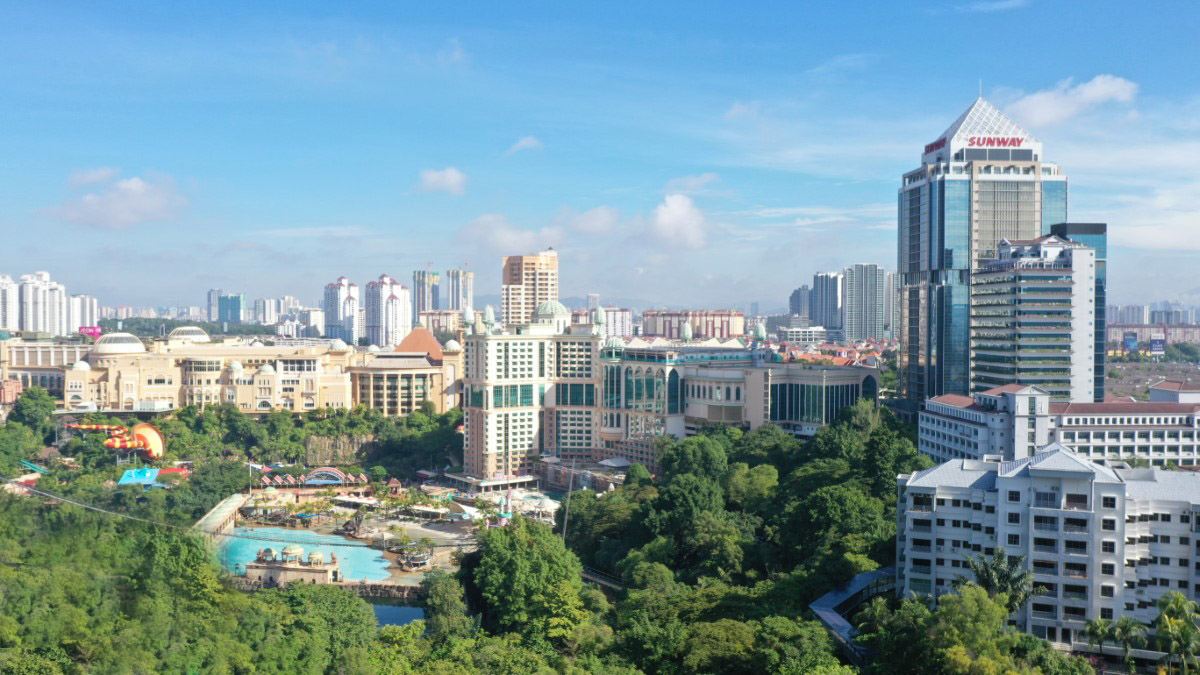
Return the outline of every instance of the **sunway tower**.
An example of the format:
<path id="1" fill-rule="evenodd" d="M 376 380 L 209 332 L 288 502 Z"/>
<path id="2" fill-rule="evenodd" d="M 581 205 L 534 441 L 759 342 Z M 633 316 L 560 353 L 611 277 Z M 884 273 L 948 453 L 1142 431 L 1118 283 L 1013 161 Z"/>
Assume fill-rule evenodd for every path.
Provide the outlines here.
<path id="1" fill-rule="evenodd" d="M 925 146 L 920 167 L 904 174 L 898 197 L 898 230 L 899 320 L 896 333 L 900 340 L 899 369 L 900 396 L 915 410 L 927 398 L 950 393 L 968 395 L 970 387 L 970 312 L 971 274 L 985 261 L 995 259 L 1001 240 L 1029 240 L 1050 233 L 1050 226 L 1067 221 L 1067 179 L 1056 164 L 1045 161 L 1042 143 L 981 97 L 942 134 Z"/>

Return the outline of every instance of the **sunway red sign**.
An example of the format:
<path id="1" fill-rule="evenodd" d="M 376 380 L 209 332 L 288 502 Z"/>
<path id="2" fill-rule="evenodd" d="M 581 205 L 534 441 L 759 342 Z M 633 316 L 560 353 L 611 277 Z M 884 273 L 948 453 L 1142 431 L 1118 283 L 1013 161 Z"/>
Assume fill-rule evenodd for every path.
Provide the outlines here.
<path id="1" fill-rule="evenodd" d="M 946 138 L 942 137 L 936 141 L 926 145 L 925 148 L 925 153 L 927 154 L 936 150 L 943 148 L 946 144 Z"/>
<path id="2" fill-rule="evenodd" d="M 1020 147 L 1025 139 L 1018 137 L 992 137 L 972 136 L 968 138 L 967 147 L 986 147 L 1009 148 Z"/>

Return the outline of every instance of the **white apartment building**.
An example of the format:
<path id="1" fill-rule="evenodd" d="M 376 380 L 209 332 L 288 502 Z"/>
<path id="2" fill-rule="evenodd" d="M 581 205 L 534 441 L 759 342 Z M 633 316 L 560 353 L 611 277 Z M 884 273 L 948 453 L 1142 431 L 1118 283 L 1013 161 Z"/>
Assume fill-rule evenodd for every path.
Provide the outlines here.
<path id="1" fill-rule="evenodd" d="M 971 391 L 983 391 L 1007 384 L 1034 384 L 1058 399 L 1083 402 L 1094 400 L 1096 369 L 1095 331 L 1096 327 L 1096 252 L 1087 246 L 1049 234 L 1029 241 L 1000 240 L 996 259 L 983 262 L 972 278 L 970 336 Z"/>
<path id="2" fill-rule="evenodd" d="M 1099 403 L 1069 403 L 1053 401 L 1047 392 L 1035 386 L 1009 385 L 967 396 L 949 394 L 930 399 L 918 419 L 918 449 L 938 461 L 960 458 L 978 459 L 994 455 L 1010 460 L 1026 457 L 1047 444 L 1059 443 L 1100 464 L 1136 459 L 1161 467 L 1169 462 L 1182 466 L 1200 465 L 1200 393 L 1186 388 L 1181 383 L 1165 381 L 1151 387 L 1151 402 L 1122 400 Z"/>
<path id="3" fill-rule="evenodd" d="M 369 282 L 366 287 L 365 308 L 365 335 L 369 344 L 383 346 L 399 344 L 408 334 L 413 324 L 413 313 L 412 299 L 409 289 L 384 273 L 376 280 Z"/>
<path id="4" fill-rule="evenodd" d="M 463 309 L 473 307 L 474 298 L 473 291 L 474 273 L 464 269 L 451 269 L 446 271 L 446 300 L 444 309 L 455 310 L 461 313 Z"/>
<path id="5" fill-rule="evenodd" d="M 1195 540 L 1200 524 L 1200 473 L 1129 468 L 1123 463 L 1099 465 L 1061 445 L 1053 443 L 1030 456 L 1006 462 L 996 458 L 951 460 L 924 471 L 898 476 L 897 547 L 897 593 L 936 596 L 951 591 L 957 575 L 969 576 L 966 558 L 992 555 L 997 547 L 1011 556 L 1022 556 L 1040 592 L 1013 617 L 1022 631 L 1058 643 L 1085 642 L 1084 630 L 1087 619 L 1127 616 L 1148 624 L 1157 616 L 1156 600 L 1167 591 L 1179 590 L 1192 599 L 1200 597 L 1200 546 Z"/>
<path id="6" fill-rule="evenodd" d="M 830 329 L 842 329 L 843 275 L 838 272 L 814 274 L 809 306 L 810 320 L 815 324 L 822 325 Z"/>
<path id="7" fill-rule="evenodd" d="M 87 295 L 74 295 L 69 297 L 67 313 L 67 334 L 76 334 L 81 326 L 98 326 L 99 314 L 99 308 L 97 299 Z"/>
<path id="8" fill-rule="evenodd" d="M 21 276 L 18 289 L 19 317 L 20 330 L 27 331 L 44 332 L 54 336 L 66 335 L 76 331 L 67 331 L 69 299 L 65 288 L 62 284 L 52 281 L 48 272 L 40 271 L 33 274 Z"/>
<path id="9" fill-rule="evenodd" d="M 886 288 L 886 275 L 884 269 L 875 264 L 856 264 L 843 270 L 842 293 L 842 326 L 845 339 L 849 341 L 880 339 L 884 337 Z"/>
<path id="10" fill-rule="evenodd" d="M 559 274 L 558 253 L 552 248 L 531 255 L 502 257 L 501 319 L 504 324 L 530 324 L 534 311 L 543 303 L 552 301 L 557 302 L 559 298 Z"/>
<path id="11" fill-rule="evenodd" d="M 361 335 L 358 317 L 360 300 L 358 286 L 343 276 L 336 281 L 325 286 L 322 308 L 325 322 L 324 335 L 329 338 L 341 339 L 351 345 L 357 344 L 358 340 Z"/>

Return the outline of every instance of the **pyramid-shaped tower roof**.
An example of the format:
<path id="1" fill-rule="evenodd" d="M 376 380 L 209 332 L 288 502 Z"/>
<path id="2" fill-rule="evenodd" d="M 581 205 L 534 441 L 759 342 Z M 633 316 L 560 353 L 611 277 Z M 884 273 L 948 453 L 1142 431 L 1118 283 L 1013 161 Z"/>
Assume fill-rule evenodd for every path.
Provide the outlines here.
<path id="1" fill-rule="evenodd" d="M 1042 146 L 1039 140 L 981 96 L 935 141 L 926 145 L 923 162 L 946 161 L 961 149 L 980 148 L 1032 149 L 1036 159 L 1041 159 Z"/>

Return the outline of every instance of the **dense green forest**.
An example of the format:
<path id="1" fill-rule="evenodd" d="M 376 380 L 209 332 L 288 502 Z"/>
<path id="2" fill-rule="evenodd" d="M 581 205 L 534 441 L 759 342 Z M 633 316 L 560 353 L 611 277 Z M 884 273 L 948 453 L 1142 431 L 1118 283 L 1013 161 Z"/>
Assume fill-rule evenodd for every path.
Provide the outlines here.
<path id="1" fill-rule="evenodd" d="M 638 464 L 630 468 L 625 486 L 605 494 L 575 491 L 556 529 L 518 517 L 508 526 L 482 530 L 479 549 L 465 556 L 458 574 L 432 573 L 424 581 L 426 620 L 378 629 L 368 604 L 340 588 L 302 585 L 244 595 L 223 585 L 223 573 L 202 542 L 183 529 L 223 497 L 246 486 L 250 474 L 227 454 L 259 459 L 295 448 L 305 434 L 395 433 L 376 459 L 391 466 L 420 466 L 439 453 L 458 422 L 457 413 L 408 421 L 380 420 L 363 410 L 249 419 L 232 409 L 184 410 L 160 423 L 172 440 L 172 455 L 196 459 L 192 479 L 163 491 L 114 487 L 111 454 L 92 435 L 73 438 L 62 450 L 80 460 L 78 469 L 55 467 L 38 484 L 43 490 L 161 525 L 95 512 L 45 497 L 0 496 L 0 673 L 609 673 L 614 675 L 705 673 L 849 674 L 856 671 L 839 659 L 828 633 L 808 615 L 807 604 L 851 576 L 892 562 L 895 529 L 894 476 L 929 465 L 914 449 L 910 432 L 886 411 L 861 403 L 807 443 L 771 426 L 747 433 L 720 427 L 681 442 L 660 442 L 662 474 L 654 478 Z M 871 672 L 1022 673 L 1087 673 L 1087 663 L 1052 652 L 1044 641 L 1013 633 L 1006 625 L 1007 595 L 968 584 L 933 611 L 920 601 L 874 602 L 859 616 L 864 644 L 878 651 Z M 54 434 L 45 395 L 31 390 L 0 430 L 0 470 L 7 476 Z M 610 597 L 580 581 L 583 564 L 623 578 L 627 590 Z"/>

